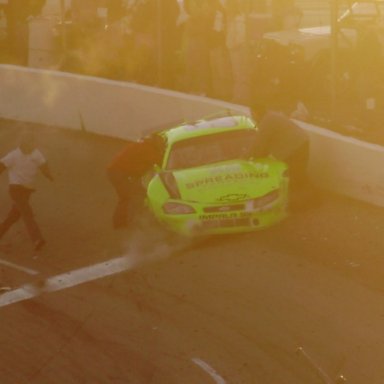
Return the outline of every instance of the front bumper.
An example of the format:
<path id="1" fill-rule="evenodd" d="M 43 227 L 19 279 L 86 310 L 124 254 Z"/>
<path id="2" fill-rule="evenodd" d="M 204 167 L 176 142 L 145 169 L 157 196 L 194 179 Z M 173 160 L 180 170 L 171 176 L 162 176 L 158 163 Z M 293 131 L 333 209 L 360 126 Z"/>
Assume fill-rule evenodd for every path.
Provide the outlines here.
<path id="1" fill-rule="evenodd" d="M 257 211 L 246 211 L 206 214 L 174 215 L 162 215 L 162 217 L 158 217 L 159 221 L 171 230 L 178 233 L 189 236 L 194 236 L 214 234 L 223 234 L 249 232 L 263 229 L 276 224 L 286 218 L 287 214 L 287 202 L 282 199 L 271 207 L 266 207 Z"/>

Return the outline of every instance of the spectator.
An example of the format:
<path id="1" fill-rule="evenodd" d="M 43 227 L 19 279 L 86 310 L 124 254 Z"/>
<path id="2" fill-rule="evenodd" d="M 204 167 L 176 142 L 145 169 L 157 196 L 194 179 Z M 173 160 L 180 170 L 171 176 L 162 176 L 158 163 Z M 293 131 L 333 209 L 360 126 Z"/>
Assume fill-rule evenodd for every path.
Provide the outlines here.
<path id="1" fill-rule="evenodd" d="M 233 77 L 233 100 L 238 103 L 243 104 L 248 104 L 250 97 L 250 69 L 249 50 L 247 32 L 247 21 L 246 14 L 242 0 L 232 0 L 228 3 L 227 7 L 229 19 L 228 25 L 227 44 L 230 54 Z"/>
<path id="2" fill-rule="evenodd" d="M 4 10 L 7 21 L 7 44 L 11 59 L 13 63 L 21 65 L 28 65 L 29 39 L 29 30 L 28 21 L 30 17 L 40 14 L 46 0 L 8 0 L 7 4 L 4 6 Z"/>
<path id="3" fill-rule="evenodd" d="M 351 78 L 349 81 L 353 87 L 353 100 L 357 100 L 357 106 L 356 110 L 361 123 L 359 123 L 367 135 L 374 137 L 382 142 L 382 128 L 383 112 L 382 107 L 384 100 L 383 88 L 384 78 L 384 58 L 382 52 L 382 48 L 384 32 L 383 28 L 371 27 L 359 31 L 356 47 L 349 59 L 345 64 L 346 68 L 351 68 Z M 348 114 L 346 117 L 350 116 L 350 108 L 347 108 Z M 346 98 L 348 103 L 350 100 Z"/>
<path id="4" fill-rule="evenodd" d="M 232 95 L 233 82 L 232 79 L 232 69 L 230 56 L 227 44 L 228 23 L 227 10 L 222 4 L 220 0 L 211 0 L 210 5 L 214 15 L 212 27 L 207 32 L 207 36 L 209 44 L 210 54 L 211 77 L 212 81 L 212 91 L 211 96 L 215 98 L 231 101 Z"/>
<path id="5" fill-rule="evenodd" d="M 104 31 L 100 35 L 100 39 L 99 43 L 103 66 L 100 76 L 112 79 L 121 80 L 132 80 L 132 74 L 133 68 L 132 64 L 133 38 L 128 32 L 128 13 L 126 10 L 120 3 L 114 0 L 108 3 L 108 23 Z"/>
<path id="6" fill-rule="evenodd" d="M 156 33 L 157 2 L 152 0 L 138 0 L 131 10 L 132 13 L 131 26 L 134 39 L 133 55 L 134 59 L 134 77 L 139 83 L 151 85 L 155 84 L 157 77 L 156 44 Z"/>
<path id="7" fill-rule="evenodd" d="M 302 15 L 303 15 L 301 9 L 295 6 L 293 6 L 286 9 L 284 14 L 282 16 L 281 25 L 281 29 L 285 31 L 297 31 L 299 28 L 301 23 Z"/>
<path id="8" fill-rule="evenodd" d="M 35 220 L 33 211 L 29 203 L 31 195 L 34 191 L 34 180 L 39 169 L 45 177 L 52 181 L 54 181 L 45 158 L 42 154 L 36 147 L 34 135 L 31 131 L 26 131 L 22 134 L 19 147 L 9 153 L 0 160 L 0 173 L 7 169 L 9 178 L 9 193 L 13 204 L 11 209 L 7 216 L 0 226 L 0 238 L 20 219 L 22 219 L 27 229 L 36 251 L 40 249 L 46 244 L 39 227 Z"/>
<path id="9" fill-rule="evenodd" d="M 66 35 L 67 41 L 67 51 L 61 65 L 61 69 L 66 71 L 82 73 L 96 76 L 101 74 L 105 64 L 104 59 L 105 53 L 100 42 L 103 40 L 104 34 L 103 24 L 97 14 L 98 0 L 71 0 L 71 5 L 68 11 L 68 15 L 72 21 L 72 26 Z"/>
<path id="10" fill-rule="evenodd" d="M 212 82 L 210 56 L 210 42 L 207 37 L 212 30 L 214 25 L 215 13 L 211 5 L 210 1 L 204 0 L 184 0 L 184 8 L 188 15 L 188 19 L 185 23 L 184 32 L 184 45 L 186 77 L 186 89 L 190 92 L 203 95 L 210 95 L 212 88 Z"/>
<path id="11" fill-rule="evenodd" d="M 179 79 L 177 77 L 179 70 L 179 61 L 178 54 L 181 49 L 182 35 L 182 28 L 178 23 L 180 15 L 180 8 L 177 0 L 162 0 L 157 7 L 158 18 L 157 22 L 160 23 L 158 32 L 159 34 L 157 50 L 159 70 L 159 84 L 164 87 L 172 89 L 177 88 Z"/>
<path id="12" fill-rule="evenodd" d="M 292 29 L 292 22 L 298 26 L 297 19 L 300 23 L 301 16 L 301 12 L 295 5 L 295 0 L 272 0 L 272 29 L 279 31 L 287 28 Z M 299 17 L 299 19 L 296 18 Z"/>

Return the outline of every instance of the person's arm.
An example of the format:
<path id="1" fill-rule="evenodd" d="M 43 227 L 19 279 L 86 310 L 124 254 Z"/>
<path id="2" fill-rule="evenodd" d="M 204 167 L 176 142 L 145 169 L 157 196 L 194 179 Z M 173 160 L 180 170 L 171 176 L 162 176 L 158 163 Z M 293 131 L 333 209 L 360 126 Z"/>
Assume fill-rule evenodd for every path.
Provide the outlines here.
<path id="1" fill-rule="evenodd" d="M 51 171 L 47 163 L 44 163 L 44 164 L 39 167 L 41 168 L 39 168 L 43 175 L 48 179 L 53 182 L 54 180 L 53 176 L 52 175 Z"/>

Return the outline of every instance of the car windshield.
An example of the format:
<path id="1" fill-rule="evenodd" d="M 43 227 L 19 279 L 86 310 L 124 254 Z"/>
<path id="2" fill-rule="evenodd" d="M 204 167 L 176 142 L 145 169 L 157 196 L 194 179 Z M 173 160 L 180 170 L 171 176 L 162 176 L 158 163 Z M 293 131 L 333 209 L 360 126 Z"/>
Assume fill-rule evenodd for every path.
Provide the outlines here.
<path id="1" fill-rule="evenodd" d="M 171 170 L 175 170 L 196 167 L 204 165 L 234 159 L 246 159 L 251 157 L 255 146 L 257 131 L 253 129 L 245 129 L 243 130 L 225 132 L 202 136 L 184 140 L 175 143 L 171 148 L 166 168 Z"/>

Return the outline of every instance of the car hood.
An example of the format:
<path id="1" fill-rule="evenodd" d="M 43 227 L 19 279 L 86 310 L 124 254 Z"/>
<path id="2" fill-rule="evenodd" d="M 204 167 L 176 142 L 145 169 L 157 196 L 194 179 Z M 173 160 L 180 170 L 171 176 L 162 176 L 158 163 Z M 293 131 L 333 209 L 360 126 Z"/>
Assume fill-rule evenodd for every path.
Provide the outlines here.
<path id="1" fill-rule="evenodd" d="M 265 195 L 267 193 L 280 187 L 283 172 L 286 168 L 285 164 L 274 160 L 267 159 L 263 160 L 242 161 L 240 160 L 177 171 L 172 172 L 182 199 L 186 201 L 205 202 L 225 202 L 240 201 Z"/>

